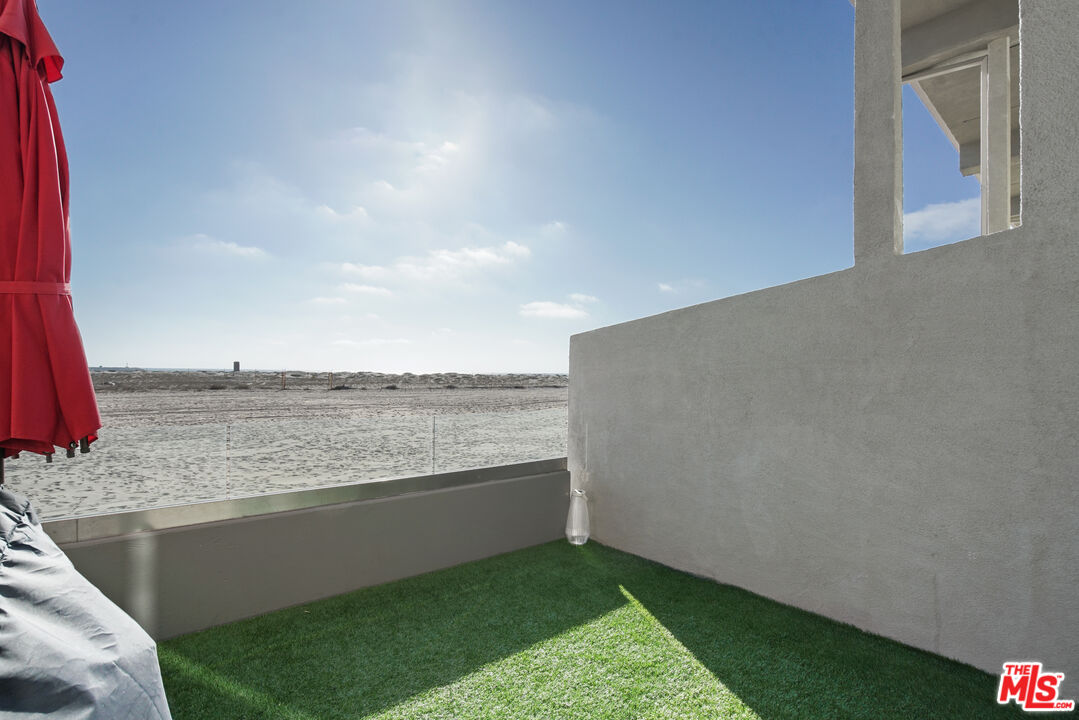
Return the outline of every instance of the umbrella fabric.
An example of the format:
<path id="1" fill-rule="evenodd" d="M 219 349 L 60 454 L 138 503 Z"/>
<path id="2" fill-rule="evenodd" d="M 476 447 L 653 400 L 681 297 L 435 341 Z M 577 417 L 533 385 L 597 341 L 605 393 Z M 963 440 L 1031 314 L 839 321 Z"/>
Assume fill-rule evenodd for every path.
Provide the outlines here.
<path id="1" fill-rule="evenodd" d="M 68 448 L 83 439 L 93 442 L 101 423 L 79 332 L 75 323 L 70 288 L 71 253 L 68 226 L 68 162 L 49 82 L 60 79 L 63 60 L 38 15 L 34 0 L 0 0 L 0 458 L 22 451 L 51 454 L 56 446 Z"/>
<path id="2" fill-rule="evenodd" d="M 40 527 L 28 501 L 0 488 L 0 718 L 48 717 L 57 720 L 169 720 L 170 714 L 163 688 L 154 641 L 128 616 L 85 579 Z"/>

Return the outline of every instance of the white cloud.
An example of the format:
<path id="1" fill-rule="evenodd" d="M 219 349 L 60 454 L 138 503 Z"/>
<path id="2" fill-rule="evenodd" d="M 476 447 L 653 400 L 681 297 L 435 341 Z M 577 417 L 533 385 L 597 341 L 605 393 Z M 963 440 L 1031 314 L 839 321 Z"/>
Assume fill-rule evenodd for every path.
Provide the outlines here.
<path id="1" fill-rule="evenodd" d="M 215 234 L 233 239 L 240 243 L 261 246 L 251 251 L 238 244 L 230 248 L 216 248 L 216 253 L 257 257 L 261 254 L 297 258 L 319 252 L 328 246 L 346 247 L 359 239 L 368 240 L 378 228 L 363 202 L 358 189 L 328 178 L 312 181 L 299 172 L 288 173 L 279 168 L 270 169 L 259 164 L 237 162 L 231 169 L 231 177 L 227 183 L 205 193 L 204 222 Z M 278 177 L 287 174 L 289 181 Z"/>
<path id="2" fill-rule="evenodd" d="M 583 318 L 588 316 L 587 312 L 581 308 L 570 305 L 548 301 L 535 301 L 521 305 L 519 311 L 522 316 L 534 317 L 568 319 L 573 318 Z"/>
<path id="3" fill-rule="evenodd" d="M 374 296 L 389 297 L 394 293 L 389 289 L 384 287 L 360 284 L 352 283 L 345 283 L 340 286 L 341 291 L 350 293 Z"/>
<path id="4" fill-rule="evenodd" d="M 233 226 L 236 233 L 255 227 L 262 233 L 273 235 L 316 227 L 326 228 L 326 221 L 365 216 L 367 211 L 354 205 L 349 213 L 339 213 L 323 200 L 315 201 L 303 190 L 292 182 L 281 179 L 275 172 L 257 163 L 237 162 L 232 168 L 233 177 L 228 185 L 209 191 L 206 196 L 218 222 L 224 221 Z"/>
<path id="5" fill-rule="evenodd" d="M 457 88 L 457 79 L 447 75 L 437 91 L 428 83 L 448 70 L 444 62 L 406 53 L 401 59 L 400 74 L 385 81 L 355 88 L 363 111 L 363 126 L 345 128 L 312 141 L 311 157 L 316 157 L 325 196 L 363 205 L 380 227 L 422 222 L 445 229 L 445 221 L 458 222 L 490 212 L 489 198 L 496 195 L 511 201 L 522 194 L 533 200 L 530 179 L 536 156 L 568 152 L 568 143 L 579 142 L 582 133 L 596 133 L 607 122 L 588 107 L 534 95 L 494 92 L 470 92 Z M 565 224 L 552 217 L 542 233 L 565 232 Z M 332 185 L 326 182 L 330 174 L 338 176 Z"/>
<path id="6" fill-rule="evenodd" d="M 920 240 L 922 245 L 970 238 L 980 234 L 981 201 L 979 197 L 960 201 L 930 204 L 918 210 L 904 214 L 903 220 L 904 238 L 910 240 Z"/>
<path id="7" fill-rule="evenodd" d="M 343 263 L 339 266 L 340 272 L 369 281 L 392 282 L 418 282 L 427 284 L 441 282 L 458 282 L 473 274 L 491 269 L 510 266 L 530 256 L 531 252 L 527 246 L 508 240 L 503 245 L 484 247 L 466 247 L 455 250 L 443 249 L 429 251 L 426 255 L 418 257 L 405 256 L 397 259 L 392 265 L 386 266 Z"/>
<path id="8" fill-rule="evenodd" d="M 252 246 L 242 246 L 234 242 L 219 240 L 201 233 L 186 237 L 186 244 L 192 249 L 203 253 L 251 259 L 263 258 L 268 255 L 263 249 Z"/>
<path id="9" fill-rule="evenodd" d="M 355 127 L 326 144 L 325 150 L 333 155 L 327 158 L 328 165 L 346 168 L 340 185 L 352 189 L 365 208 L 381 220 L 415 218 L 455 200 L 451 196 L 469 184 L 467 142 L 445 139 L 447 129 L 426 128 L 401 131 L 401 136 L 395 137 L 363 127 Z"/>
<path id="10" fill-rule="evenodd" d="M 345 212 L 338 211 L 326 204 L 321 204 L 315 207 L 314 212 L 318 215 L 336 221 L 365 221 L 369 219 L 368 211 L 363 207 L 355 204 L 351 209 Z"/>
<path id="11" fill-rule="evenodd" d="M 667 283 L 660 282 L 657 286 L 659 291 L 667 293 L 671 293 L 675 292 L 675 288 L 671 285 Z"/>
<path id="12" fill-rule="evenodd" d="M 573 293 L 568 296 L 571 301 L 578 304 L 593 303 L 598 302 L 598 298 L 594 296 L 580 293 Z"/>
<path id="13" fill-rule="evenodd" d="M 365 127 L 353 127 L 339 139 L 340 145 L 363 152 L 367 156 L 386 161 L 397 170 L 413 170 L 419 173 L 429 173 L 448 165 L 461 149 L 460 143 L 448 140 L 434 141 L 405 140 L 374 131 Z M 389 189 L 394 189 L 389 182 L 381 180 Z"/>
<path id="14" fill-rule="evenodd" d="M 386 268 L 379 266 L 373 266 L 343 262 L 338 267 L 341 272 L 348 275 L 352 275 L 370 280 L 377 279 L 384 279 L 390 275 Z"/>
<path id="15" fill-rule="evenodd" d="M 436 172 L 449 165 L 454 156 L 459 153 L 460 147 L 457 143 L 446 141 L 434 149 L 428 149 L 424 143 L 418 143 L 421 153 L 416 169 L 420 174 L 428 174 Z"/>
<path id="16" fill-rule="evenodd" d="M 413 341 L 405 338 L 369 338 L 371 339 L 359 340 L 343 339 L 332 341 L 332 345 L 351 347 L 365 347 L 395 345 L 409 344 Z"/>

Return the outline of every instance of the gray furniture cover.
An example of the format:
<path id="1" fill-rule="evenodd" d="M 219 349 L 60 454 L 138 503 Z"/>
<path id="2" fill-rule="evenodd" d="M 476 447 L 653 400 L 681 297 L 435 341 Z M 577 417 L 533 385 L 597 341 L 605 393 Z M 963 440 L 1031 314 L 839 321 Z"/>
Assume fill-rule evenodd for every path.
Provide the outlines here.
<path id="1" fill-rule="evenodd" d="M 154 641 L 134 621 L 77 572 L 69 560 L 43 530 L 28 501 L 0 487 L 0 720 L 46 717 L 64 720 L 171 720 L 163 688 Z"/>

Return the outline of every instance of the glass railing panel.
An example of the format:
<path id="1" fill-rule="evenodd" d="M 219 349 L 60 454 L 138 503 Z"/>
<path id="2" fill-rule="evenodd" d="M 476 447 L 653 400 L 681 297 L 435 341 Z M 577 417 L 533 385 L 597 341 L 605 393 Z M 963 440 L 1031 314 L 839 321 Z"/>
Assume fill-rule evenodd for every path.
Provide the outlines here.
<path id="1" fill-rule="evenodd" d="M 91 453 L 70 459 L 60 456 L 47 465 L 41 456 L 27 453 L 6 461 L 6 479 L 11 489 L 30 498 L 43 519 L 93 515 L 234 498 L 319 487 L 501 465 L 566 456 L 568 411 L 564 407 L 543 410 L 479 414 L 415 415 L 369 418 L 319 418 L 251 420 L 199 425 L 103 429 Z"/>
<path id="2" fill-rule="evenodd" d="M 22 453 L 19 458 L 6 460 L 6 481 L 12 490 L 31 499 L 42 518 L 90 515 L 211 500 L 221 497 L 226 488 L 226 424 L 207 424 L 182 426 L 104 429 L 88 454 L 66 459 L 61 452 L 48 464 L 41 455 Z"/>
<path id="3" fill-rule="evenodd" d="M 470 468 L 500 465 L 566 456 L 568 415 L 565 407 L 544 410 L 493 414 L 438 415 L 434 417 L 435 472 L 443 472 Z"/>
<path id="4" fill-rule="evenodd" d="M 431 473 L 431 424 L 429 416 L 412 416 L 352 419 L 345 418 L 233 422 L 229 431 L 228 492 L 230 498 L 386 478 Z"/>

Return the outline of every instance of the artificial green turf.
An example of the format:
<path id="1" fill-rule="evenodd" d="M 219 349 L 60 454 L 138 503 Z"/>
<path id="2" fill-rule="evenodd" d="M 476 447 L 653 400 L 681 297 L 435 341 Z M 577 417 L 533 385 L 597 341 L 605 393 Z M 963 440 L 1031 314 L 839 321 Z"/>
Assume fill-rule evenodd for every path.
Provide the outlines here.
<path id="1" fill-rule="evenodd" d="M 977 670 L 739 590 L 697 578 L 594 543 L 579 547 L 556 542 L 267 615 L 161 643 L 158 651 L 174 720 L 394 718 L 762 718 L 979 719 L 1021 716 L 1021 711 L 995 704 L 996 678 Z"/>

